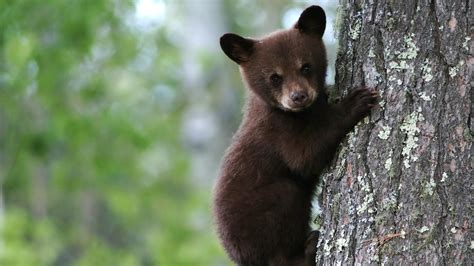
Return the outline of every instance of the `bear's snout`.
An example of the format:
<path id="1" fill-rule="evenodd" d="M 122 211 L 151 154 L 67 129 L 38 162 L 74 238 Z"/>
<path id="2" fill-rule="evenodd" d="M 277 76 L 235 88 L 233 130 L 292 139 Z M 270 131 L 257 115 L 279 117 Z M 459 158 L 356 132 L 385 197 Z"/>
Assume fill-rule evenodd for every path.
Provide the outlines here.
<path id="1" fill-rule="evenodd" d="M 306 105 L 309 98 L 307 93 L 304 91 L 296 91 L 291 93 L 290 97 L 294 104 L 298 106 L 304 106 Z"/>

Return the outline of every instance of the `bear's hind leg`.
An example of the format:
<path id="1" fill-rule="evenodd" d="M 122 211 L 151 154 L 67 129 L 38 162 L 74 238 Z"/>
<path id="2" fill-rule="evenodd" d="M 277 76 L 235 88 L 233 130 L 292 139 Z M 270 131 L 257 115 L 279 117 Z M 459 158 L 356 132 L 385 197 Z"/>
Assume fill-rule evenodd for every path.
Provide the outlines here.
<path id="1" fill-rule="evenodd" d="M 319 237 L 319 231 L 313 230 L 315 231 L 310 232 L 305 243 L 305 248 L 304 252 L 302 252 L 300 256 L 296 257 L 292 257 L 290 258 L 282 255 L 274 257 L 271 261 L 269 265 L 274 266 L 316 266 L 315 257 L 317 248 L 317 244 Z"/>

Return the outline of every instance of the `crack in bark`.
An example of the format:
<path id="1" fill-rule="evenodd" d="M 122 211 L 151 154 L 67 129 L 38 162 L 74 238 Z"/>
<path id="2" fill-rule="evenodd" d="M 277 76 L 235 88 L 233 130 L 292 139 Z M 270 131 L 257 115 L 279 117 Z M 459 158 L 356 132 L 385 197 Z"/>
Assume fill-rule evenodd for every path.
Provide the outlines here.
<path id="1" fill-rule="evenodd" d="M 442 175 L 442 153 L 443 149 L 442 140 L 442 132 L 441 130 L 443 118 L 446 112 L 446 108 L 447 103 L 445 101 L 449 79 L 448 64 L 446 59 L 441 52 L 442 43 L 441 38 L 441 34 L 439 30 L 439 21 L 435 4 L 435 0 L 432 0 L 430 4 L 430 14 L 435 25 L 434 30 L 434 43 L 437 56 L 444 64 L 444 81 L 441 87 L 443 88 L 438 103 L 441 110 L 438 114 L 436 127 L 438 143 L 438 150 L 435 170 L 434 172 L 438 177 Z M 441 203 L 441 215 L 436 225 L 437 233 L 442 232 L 446 226 L 449 204 L 447 200 L 447 195 L 444 185 L 442 188 L 439 184 L 436 188 L 437 194 Z M 441 252 L 441 257 L 444 265 L 446 265 L 446 258 L 447 254 L 446 250 L 443 246 L 446 241 L 446 235 L 441 233 L 441 240 L 438 244 L 438 247 Z"/>
<path id="2" fill-rule="evenodd" d="M 440 104 L 441 109 L 438 115 L 437 120 L 438 122 L 436 126 L 438 143 L 438 150 L 435 169 L 434 173 L 438 176 L 442 176 L 442 168 L 441 170 L 442 162 L 442 153 L 443 149 L 442 140 L 442 133 L 441 129 L 442 125 L 442 118 L 447 110 L 445 108 L 446 104 L 444 99 L 447 92 L 447 83 L 446 79 L 443 85 L 443 90 L 441 95 Z M 441 215 L 436 226 L 437 232 L 442 232 L 443 228 L 445 228 L 447 219 L 447 211 L 449 207 L 449 204 L 447 200 L 447 194 L 444 186 L 442 187 L 439 185 L 435 188 L 441 203 Z M 446 264 L 446 253 L 446 249 L 442 247 L 446 240 L 446 234 L 442 234 L 441 241 L 439 247 L 441 251 L 441 257 L 445 266 Z M 448 77 L 448 73 L 444 73 L 447 79 Z M 440 184 L 438 177 L 438 184 Z"/>
<path id="3" fill-rule="evenodd" d="M 442 146 L 441 121 L 441 117 L 443 117 L 446 111 L 444 107 L 445 105 L 444 101 L 444 97 L 446 93 L 446 88 L 442 94 L 443 98 L 442 102 L 443 102 L 441 110 L 438 116 L 437 132 L 438 142 L 438 151 L 435 170 L 434 172 L 438 177 L 442 175 L 441 170 L 442 158 Z M 447 200 L 447 194 L 444 186 L 442 187 L 439 185 L 435 188 L 441 203 L 441 208 L 442 214 L 440 217 L 436 226 L 438 232 L 441 232 L 444 227 L 445 229 L 447 217 L 447 212 L 449 204 Z M 442 245 L 446 242 L 445 235 L 446 234 L 442 234 L 440 246 L 440 250 L 445 251 Z M 443 260 L 443 264 L 446 264 L 446 252 L 442 252 L 441 256 Z M 446 83 L 442 85 L 446 85 L 447 81 Z"/>
<path id="4" fill-rule="evenodd" d="M 374 124 L 370 124 L 366 127 L 369 134 L 365 134 L 363 135 L 367 135 L 365 145 L 365 152 L 363 153 L 362 160 L 364 164 L 365 172 L 366 172 L 370 191 L 374 196 L 374 186 L 372 180 L 372 178 L 369 173 L 370 173 L 370 168 L 367 162 L 368 162 L 369 147 L 371 136 L 373 132 L 375 127 Z M 372 227 L 374 234 L 379 240 L 380 236 L 378 232 L 377 219 L 374 218 L 370 226 Z M 378 209 L 379 207 L 376 200 L 374 199 L 372 203 L 373 203 L 374 211 L 372 214 L 373 217 L 377 217 L 378 213 Z M 381 250 L 377 247 L 376 251 L 379 258 L 381 254 Z"/>
<path id="5" fill-rule="evenodd" d="M 371 5 L 375 7 L 373 8 L 372 12 L 371 17 L 371 22 L 376 22 L 375 21 L 376 13 L 378 5 L 378 0 L 374 0 L 373 4 Z M 376 23 L 372 23 L 374 24 Z"/>
<path id="6" fill-rule="evenodd" d="M 472 117 L 474 110 L 474 105 L 472 105 L 472 102 L 474 102 L 474 92 L 472 89 L 473 85 L 473 81 L 471 81 L 469 85 L 471 86 L 471 91 L 470 96 L 471 106 L 468 117 L 467 126 L 469 129 L 471 136 L 474 134 L 474 123 L 472 119 Z M 468 15 L 473 13 L 469 11 L 471 10 L 470 4 L 470 0 L 466 0 L 466 11 L 467 15 L 465 16 L 466 18 L 466 27 L 469 32 L 466 33 L 472 35 L 472 26 L 470 23 L 469 18 L 472 16 Z M 467 54 L 472 56 L 472 53 L 470 49 L 469 49 Z M 472 71 L 473 66 L 471 64 L 471 67 L 469 67 L 468 72 Z"/>
<path id="7" fill-rule="evenodd" d="M 355 264 L 356 256 L 356 242 L 357 244 L 356 238 L 358 227 L 358 223 L 356 222 L 351 236 L 351 244 L 349 254 L 352 254 L 351 265 L 354 265 Z M 356 210 L 354 213 L 354 217 L 355 221 L 359 221 L 358 220 L 358 215 Z"/>
<path id="8" fill-rule="evenodd" d="M 353 73 L 357 71 L 356 70 L 355 66 L 357 61 L 358 49 L 356 49 L 360 46 L 362 33 L 364 28 L 365 28 L 365 24 L 361 24 L 365 21 L 362 18 L 362 10 L 357 5 L 351 14 L 352 19 L 357 23 L 358 20 L 360 23 L 360 30 L 359 28 L 360 33 L 358 34 L 357 39 L 352 39 L 351 35 L 349 38 L 351 41 L 353 49 L 351 55 L 351 80 L 350 84 L 354 87 L 356 73 Z M 363 77 L 362 76 L 361 83 L 362 84 L 358 84 L 355 86 L 365 86 L 365 81 Z M 356 13 L 356 15 L 353 14 Z M 361 67 L 362 69 L 362 64 Z"/>
<path id="9" fill-rule="evenodd" d="M 442 48 L 441 35 L 439 28 L 440 28 L 440 25 L 438 17 L 436 10 L 436 0 L 431 0 L 430 5 L 430 13 L 434 19 L 433 22 L 435 26 L 433 27 L 434 29 L 434 44 L 435 48 L 434 51 L 435 51 L 438 58 L 442 60 L 442 61 L 445 65 L 449 65 L 447 60 L 443 53 L 441 51 Z"/>

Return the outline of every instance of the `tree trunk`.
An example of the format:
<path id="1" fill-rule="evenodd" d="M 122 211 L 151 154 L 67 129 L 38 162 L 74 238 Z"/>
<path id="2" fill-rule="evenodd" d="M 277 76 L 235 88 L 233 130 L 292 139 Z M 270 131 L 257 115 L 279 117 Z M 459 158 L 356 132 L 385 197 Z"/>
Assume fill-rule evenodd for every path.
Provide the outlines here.
<path id="1" fill-rule="evenodd" d="M 381 96 L 380 107 L 373 110 L 370 118 L 358 125 L 343 144 L 339 154 L 324 177 L 321 199 L 322 227 L 316 258 L 318 265 L 348 264 L 443 265 L 473 265 L 472 195 L 473 141 L 474 122 L 472 118 L 473 108 L 473 96 L 471 76 L 473 63 L 471 33 L 472 6 L 470 1 L 451 0 L 439 1 L 395 1 L 381 0 L 353 1 L 341 0 L 338 17 L 340 48 L 337 62 L 336 93 L 340 95 L 360 85 L 377 88 Z"/>

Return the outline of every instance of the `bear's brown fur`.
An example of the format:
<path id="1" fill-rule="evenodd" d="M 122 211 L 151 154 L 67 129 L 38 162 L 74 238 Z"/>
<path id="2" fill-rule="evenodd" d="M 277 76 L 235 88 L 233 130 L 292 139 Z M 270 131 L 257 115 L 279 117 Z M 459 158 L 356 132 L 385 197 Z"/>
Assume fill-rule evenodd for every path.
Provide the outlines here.
<path id="1" fill-rule="evenodd" d="M 224 247 L 231 259 L 239 265 L 315 265 L 314 257 L 318 235 L 316 231 L 310 232 L 311 200 L 321 171 L 329 163 L 342 139 L 370 110 L 377 98 L 376 93 L 364 88 L 357 89 L 337 104 L 328 104 L 324 80 L 327 66 L 325 49 L 322 39 L 326 22 L 324 11 L 318 6 L 311 6 L 304 11 L 293 28 L 276 32 L 258 40 L 244 38 L 234 34 L 226 34 L 221 37 L 221 46 L 226 55 L 239 64 L 242 76 L 249 90 L 244 119 L 224 157 L 219 177 L 215 187 L 213 208 L 219 236 Z"/>

